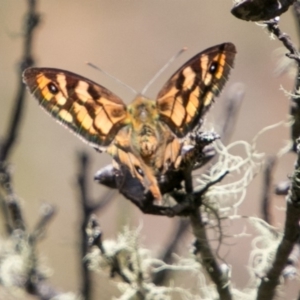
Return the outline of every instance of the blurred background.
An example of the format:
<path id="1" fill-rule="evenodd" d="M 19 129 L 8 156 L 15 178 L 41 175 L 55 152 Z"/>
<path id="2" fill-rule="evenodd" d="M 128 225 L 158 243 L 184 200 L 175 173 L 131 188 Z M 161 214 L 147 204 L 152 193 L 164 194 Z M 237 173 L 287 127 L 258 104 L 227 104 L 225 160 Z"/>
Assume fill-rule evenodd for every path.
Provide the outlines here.
<path id="1" fill-rule="evenodd" d="M 36 66 L 65 69 L 82 75 L 95 81 L 111 90 L 127 103 L 131 102 L 135 95 L 112 79 L 86 65 L 87 61 L 94 63 L 140 92 L 157 71 L 184 45 L 188 48 L 155 82 L 146 93 L 153 99 L 172 73 L 193 55 L 211 46 L 229 41 L 235 44 L 238 52 L 234 68 L 224 91 L 208 114 L 206 121 L 218 131 L 218 121 L 224 107 L 222 101 L 232 83 L 241 82 L 245 87 L 245 96 L 231 141 L 242 140 L 251 141 L 257 132 L 266 126 L 286 119 L 289 111 L 289 98 L 280 90 L 280 86 L 289 91 L 293 90 L 294 78 L 288 74 L 275 77 L 278 60 L 285 52 L 280 42 L 271 39 L 265 29 L 254 23 L 240 21 L 230 14 L 232 1 L 216 0 L 109 0 L 62 0 L 39 0 L 37 6 L 42 18 L 34 40 L 34 55 Z M 46 239 L 38 246 L 43 260 L 53 272 L 50 282 L 63 291 L 76 291 L 80 288 L 79 265 L 79 221 L 81 216 L 76 178 L 78 171 L 77 153 L 82 150 L 87 151 L 92 158 L 89 180 L 90 191 L 95 199 L 101 199 L 108 189 L 93 182 L 93 174 L 99 169 L 112 161 L 108 155 L 97 153 L 43 112 L 28 94 L 20 135 L 11 160 L 14 171 L 14 183 L 17 194 L 22 198 L 22 204 L 29 229 L 36 224 L 41 204 L 45 202 L 55 205 L 58 212 L 48 229 Z M 20 60 L 26 2 L 17 0 L 1 0 L 0 5 L 0 136 L 6 133 L 17 85 L 17 64 Z M 98 214 L 105 239 L 114 239 L 124 225 L 128 224 L 134 228 L 142 225 L 140 243 L 153 251 L 154 255 L 159 255 L 172 237 L 177 220 L 142 214 L 135 206 L 115 192 L 113 202 Z M 252 237 L 236 238 L 226 251 L 226 261 L 233 266 L 232 279 L 236 287 L 244 288 L 249 278 L 247 267 Z M 261 137 L 258 142 L 258 150 L 268 155 L 277 153 L 289 139 L 289 129 L 282 126 Z M 240 210 L 240 214 L 260 216 L 260 205 L 262 178 L 259 174 L 248 188 L 247 196 Z M 110 299 L 112 295 L 119 295 L 115 285 L 109 281 L 109 274 L 94 274 L 96 299 Z M 290 153 L 281 159 L 276 169 L 275 182 L 286 179 L 293 171 L 294 156 Z M 298 44 L 295 22 L 291 10 L 281 17 L 280 27 Z M 274 197 L 272 212 L 275 220 L 274 225 L 281 227 L 284 219 L 284 197 Z M 176 252 L 184 256 L 189 254 L 193 240 L 189 229 Z M 238 221 L 232 223 L 231 234 L 240 233 L 246 224 Z M 292 295 L 296 295 L 296 286 L 291 283 L 289 287 Z"/>

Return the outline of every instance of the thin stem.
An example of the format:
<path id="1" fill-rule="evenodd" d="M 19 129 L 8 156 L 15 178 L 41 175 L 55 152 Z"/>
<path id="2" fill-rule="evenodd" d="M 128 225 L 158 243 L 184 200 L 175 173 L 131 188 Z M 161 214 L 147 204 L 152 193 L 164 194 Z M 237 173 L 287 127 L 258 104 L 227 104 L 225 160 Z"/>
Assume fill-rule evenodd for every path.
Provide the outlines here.
<path id="1" fill-rule="evenodd" d="M 211 279 L 215 284 L 221 300 L 231 300 L 232 296 L 230 291 L 229 278 L 223 273 L 211 248 L 209 244 L 208 239 L 206 232 L 204 223 L 203 223 L 201 214 L 197 208 L 189 216 L 193 232 L 196 239 L 196 255 L 199 255 L 199 259 L 202 263 L 206 269 L 207 273 Z"/>
<path id="2" fill-rule="evenodd" d="M 28 6 L 28 11 L 26 15 L 25 29 L 24 38 L 23 48 L 23 52 L 21 60 L 19 64 L 18 77 L 19 79 L 17 89 L 17 94 L 14 101 L 15 104 L 12 112 L 6 136 L 2 140 L 0 147 L 0 162 L 8 159 L 14 144 L 17 139 L 19 132 L 18 132 L 21 123 L 24 110 L 25 90 L 25 86 L 22 81 L 22 74 L 25 69 L 30 66 L 33 65 L 34 61 L 32 54 L 33 34 L 39 22 L 39 15 L 36 11 L 37 3 L 36 5 L 37 0 L 27 0 Z"/>

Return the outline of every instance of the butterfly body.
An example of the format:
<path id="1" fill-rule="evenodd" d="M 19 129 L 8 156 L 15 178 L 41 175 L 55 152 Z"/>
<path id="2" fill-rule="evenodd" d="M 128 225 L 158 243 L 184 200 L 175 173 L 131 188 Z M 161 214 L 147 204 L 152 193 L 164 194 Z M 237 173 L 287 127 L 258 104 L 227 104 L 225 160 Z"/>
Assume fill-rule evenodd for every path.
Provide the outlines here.
<path id="1" fill-rule="evenodd" d="M 130 122 L 132 130 L 132 143 L 135 148 L 140 155 L 145 159 L 151 157 L 155 152 L 157 148 L 160 137 L 162 133 L 161 128 L 159 121 L 159 116 L 156 107 L 155 101 L 150 100 L 143 97 L 137 97 L 128 107 L 128 113 L 130 116 Z"/>
<path id="2" fill-rule="evenodd" d="M 207 49 L 194 56 L 175 72 L 159 92 L 156 100 L 150 100 L 140 95 L 127 107 L 120 98 L 104 87 L 82 76 L 64 70 L 48 68 L 29 68 L 24 71 L 23 78 L 31 93 L 35 96 L 42 107 L 59 122 L 64 125 L 93 147 L 101 151 L 107 151 L 113 158 L 116 163 L 128 169 L 133 177 L 137 177 L 146 190 L 151 192 L 155 200 L 159 201 L 162 197 L 157 179 L 163 175 L 171 168 L 178 169 L 184 155 L 182 149 L 186 137 L 196 126 L 201 124 L 203 115 L 211 105 L 214 97 L 219 94 L 226 81 L 233 64 L 236 51 L 235 46 L 231 43 L 224 43 Z"/>
<path id="3" fill-rule="evenodd" d="M 156 195 L 155 199 L 160 200 L 161 196 L 157 184 L 157 176 L 162 173 L 173 165 L 174 169 L 176 159 L 180 156 L 181 142 L 176 137 L 160 119 L 158 110 L 155 101 L 147 99 L 139 95 L 127 108 L 128 115 L 125 122 L 126 124 L 119 132 L 116 136 L 112 144 L 107 150 L 110 155 L 120 164 L 128 166 L 132 174 L 143 182 L 146 188 Z M 172 143 L 176 145 L 175 149 L 171 149 Z M 165 159 L 168 154 L 172 154 L 172 157 Z"/>

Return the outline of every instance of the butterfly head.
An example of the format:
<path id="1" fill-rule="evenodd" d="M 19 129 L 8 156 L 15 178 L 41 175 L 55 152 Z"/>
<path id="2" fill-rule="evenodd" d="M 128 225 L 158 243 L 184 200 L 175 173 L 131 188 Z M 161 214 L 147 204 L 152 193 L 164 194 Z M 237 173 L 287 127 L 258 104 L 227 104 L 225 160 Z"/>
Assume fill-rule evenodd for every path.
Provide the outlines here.
<path id="1" fill-rule="evenodd" d="M 156 102 L 152 100 L 150 100 L 142 96 L 138 96 L 128 107 L 128 111 L 132 118 L 132 122 L 135 123 L 139 124 L 153 122 L 153 120 L 158 119 L 156 106 Z"/>

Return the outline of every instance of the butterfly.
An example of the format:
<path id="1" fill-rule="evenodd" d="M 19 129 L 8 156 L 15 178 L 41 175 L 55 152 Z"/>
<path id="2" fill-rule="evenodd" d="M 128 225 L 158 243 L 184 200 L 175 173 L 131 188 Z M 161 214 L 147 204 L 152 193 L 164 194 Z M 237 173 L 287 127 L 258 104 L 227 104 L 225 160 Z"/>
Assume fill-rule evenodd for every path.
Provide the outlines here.
<path id="1" fill-rule="evenodd" d="M 104 87 L 79 75 L 64 70 L 49 68 L 27 68 L 23 74 L 23 80 L 43 109 L 93 147 L 102 152 L 105 151 L 111 155 L 115 164 L 127 168 L 133 178 L 137 178 L 146 191 L 150 191 L 155 201 L 159 203 L 162 197 L 157 178 L 171 169 L 179 169 L 183 156 L 183 147 L 185 139 L 190 132 L 201 125 L 203 116 L 211 105 L 214 97 L 218 95 L 226 82 L 230 71 L 233 66 L 236 49 L 232 43 L 224 43 L 207 49 L 197 54 L 176 71 L 160 90 L 156 100 L 151 100 L 142 95 L 138 95 L 131 104 L 127 105 L 116 95 Z"/>

